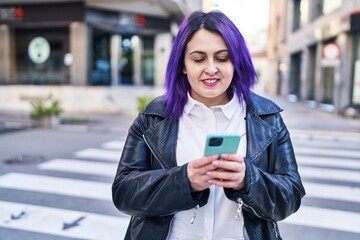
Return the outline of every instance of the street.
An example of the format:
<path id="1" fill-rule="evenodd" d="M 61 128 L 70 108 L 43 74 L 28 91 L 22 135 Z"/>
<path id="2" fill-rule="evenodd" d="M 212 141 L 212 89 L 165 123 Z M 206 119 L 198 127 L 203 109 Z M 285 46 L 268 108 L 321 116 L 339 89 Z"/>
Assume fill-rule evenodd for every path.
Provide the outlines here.
<path id="1" fill-rule="evenodd" d="M 122 239 L 128 222 L 128 217 L 123 215 L 116 210 L 111 201 L 111 185 L 120 155 L 126 130 L 120 130 L 107 131 L 99 129 L 89 130 L 77 127 L 62 126 L 57 129 L 33 129 L 0 135 L 1 156 L 5 156 L 0 164 L 0 240 L 30 239 L 37 240 L 70 239 Z M 24 162 L 18 162 L 16 158 L 20 153 L 24 156 Z"/>
<path id="2" fill-rule="evenodd" d="M 34 128 L 0 134 L 0 240 L 48 240 L 93 239 L 106 240 L 123 239 L 129 217 L 118 212 L 113 205 L 111 199 L 111 186 L 128 128 L 132 121 L 132 116 L 116 117 L 110 123 L 93 125 L 63 125 L 53 129 Z M 283 114 L 284 120 L 288 125 L 296 154 L 300 172 L 307 194 L 299 211 L 278 224 L 284 240 L 337 240 L 341 239 L 352 240 L 360 238 L 360 120 L 345 120 L 330 114 L 312 110 L 300 104 L 289 104 L 277 98 L 285 110 Z"/>
<path id="3" fill-rule="evenodd" d="M 280 225 L 284 239 L 298 240 L 303 239 L 311 240 L 326 239 L 335 240 L 344 239 L 359 239 L 360 233 L 360 141 L 359 134 L 353 134 L 333 132 L 292 131 L 294 145 L 300 172 L 307 195 L 304 199 L 301 207 L 299 211 L 282 222 Z"/>

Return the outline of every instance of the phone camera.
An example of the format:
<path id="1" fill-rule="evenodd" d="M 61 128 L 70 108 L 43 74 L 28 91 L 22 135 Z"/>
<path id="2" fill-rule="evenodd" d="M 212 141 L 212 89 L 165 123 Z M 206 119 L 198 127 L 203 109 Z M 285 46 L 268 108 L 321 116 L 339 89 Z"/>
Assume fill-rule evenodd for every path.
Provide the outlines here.
<path id="1" fill-rule="evenodd" d="M 211 138 L 209 142 L 209 146 L 221 146 L 223 142 L 223 138 L 221 137 L 215 137 Z"/>

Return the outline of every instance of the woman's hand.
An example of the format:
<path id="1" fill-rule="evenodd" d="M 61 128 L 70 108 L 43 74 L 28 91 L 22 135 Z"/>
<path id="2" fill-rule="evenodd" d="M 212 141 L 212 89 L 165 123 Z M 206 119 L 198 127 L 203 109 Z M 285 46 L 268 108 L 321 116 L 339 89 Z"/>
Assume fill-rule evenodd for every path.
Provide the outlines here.
<path id="1" fill-rule="evenodd" d="M 214 166 L 214 170 L 210 170 L 206 173 L 209 178 L 209 183 L 218 186 L 226 188 L 231 188 L 235 190 L 241 190 L 245 185 L 244 183 L 246 166 L 244 159 L 241 155 L 235 154 L 222 154 L 220 160 L 216 160 L 212 161 L 212 165 Z"/>
<path id="2" fill-rule="evenodd" d="M 209 181 L 213 178 L 206 173 L 213 171 L 217 168 L 214 164 L 212 164 L 214 160 L 218 159 L 219 155 L 213 155 L 211 156 L 203 157 L 199 159 L 194 160 L 188 163 L 187 169 L 187 173 L 191 188 L 192 191 L 195 192 L 202 191 L 206 189 L 213 184 Z"/>

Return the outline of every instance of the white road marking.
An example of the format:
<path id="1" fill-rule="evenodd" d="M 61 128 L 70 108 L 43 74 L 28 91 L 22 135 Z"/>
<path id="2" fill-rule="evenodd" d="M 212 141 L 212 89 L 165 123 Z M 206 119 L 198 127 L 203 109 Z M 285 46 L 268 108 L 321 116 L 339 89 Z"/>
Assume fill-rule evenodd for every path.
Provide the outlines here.
<path id="1" fill-rule="evenodd" d="M 345 170 L 341 170 L 325 168 L 321 168 L 309 167 L 308 167 L 303 166 L 299 167 L 299 172 L 302 177 L 306 177 L 319 179 L 334 180 L 350 182 L 360 182 L 360 175 L 358 171 Z"/>
<path id="2" fill-rule="evenodd" d="M 79 158 L 93 159 L 109 161 L 114 162 L 118 162 L 120 158 L 121 154 L 121 151 L 107 150 L 91 148 L 86 149 L 82 150 L 81 150 L 75 153 L 75 156 Z"/>
<path id="3" fill-rule="evenodd" d="M 112 141 L 103 143 L 102 146 L 103 148 L 108 149 L 122 150 L 124 146 L 125 142 L 126 141 L 119 141 L 115 140 L 117 141 Z"/>
<path id="4" fill-rule="evenodd" d="M 35 205 L 15 203 L 10 202 L 0 201 L 0 225 L 1 227 L 48 234 L 72 238 L 107 240 L 122 239 L 124 238 L 126 229 L 130 218 L 103 215 L 77 211 L 45 207 Z M 85 217 L 79 222 L 79 225 L 65 230 L 63 230 L 63 224 L 73 222 L 81 217 Z M 21 213 L 20 212 L 25 211 L 25 215 L 21 219 L 11 220 L 11 215 Z"/>
<path id="5" fill-rule="evenodd" d="M 9 173 L 0 177 L 0 187 L 13 189 L 33 191 L 56 194 L 78 197 L 89 198 L 94 199 L 111 201 L 112 198 L 111 193 L 111 183 L 103 183 L 92 181 L 88 181 L 65 178 L 53 177 L 36 175 L 19 173 Z"/>
<path id="6" fill-rule="evenodd" d="M 310 130 L 301 130 L 291 129 L 290 131 L 292 139 L 296 140 L 298 139 L 307 140 L 311 139 L 311 141 L 321 141 L 342 142 L 347 141 L 352 142 L 359 142 L 360 144 L 360 135 L 357 133 L 342 132 L 330 131 L 316 131 L 312 129 Z"/>
<path id="7" fill-rule="evenodd" d="M 315 148 L 313 147 L 319 148 L 332 149 L 351 150 L 356 151 L 360 148 L 359 147 L 360 142 L 344 142 L 330 141 L 332 142 L 326 141 L 322 141 L 304 140 L 292 140 L 294 146 L 304 147 L 308 147 Z"/>
<path id="8" fill-rule="evenodd" d="M 282 223 L 322 228 L 349 232 L 360 233 L 360 213 L 347 212 L 338 210 L 320 208 L 305 206 L 301 206 L 298 212 L 285 219 Z"/>
<path id="9" fill-rule="evenodd" d="M 335 157 L 341 158 L 339 160 L 342 158 L 346 157 L 353 158 L 359 158 L 360 160 L 360 151 L 352 150 L 347 150 L 331 149 L 319 148 L 313 147 L 315 148 L 309 147 L 299 147 L 297 146 L 294 148 L 296 155 L 308 154 L 306 155 L 321 155 Z"/>
<path id="10" fill-rule="evenodd" d="M 347 186 L 342 186 L 323 184 L 304 182 L 304 186 L 306 191 L 306 197 L 315 197 L 319 198 L 336 200 L 340 201 L 344 201 L 360 203 L 360 188 Z"/>
<path id="11" fill-rule="evenodd" d="M 298 164 L 305 164 L 317 166 L 339 167 L 346 168 L 350 168 L 354 170 L 360 170 L 360 160 L 350 160 L 346 159 L 319 157 L 303 156 L 299 156 L 295 159 L 297 159 Z"/>
<path id="12" fill-rule="evenodd" d="M 103 163 L 87 161 L 82 160 L 57 158 L 47 162 L 38 165 L 38 168 L 44 170 L 60 171 L 65 172 L 80 173 L 85 174 L 102 175 L 112 177 L 114 177 L 117 169 L 117 164 L 113 163 Z"/>

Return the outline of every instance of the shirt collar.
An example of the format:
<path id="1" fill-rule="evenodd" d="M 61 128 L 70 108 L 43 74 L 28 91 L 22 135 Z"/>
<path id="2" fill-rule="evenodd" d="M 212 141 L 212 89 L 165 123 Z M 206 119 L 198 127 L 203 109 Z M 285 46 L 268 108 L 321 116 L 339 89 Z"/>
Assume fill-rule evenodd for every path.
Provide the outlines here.
<path id="1" fill-rule="evenodd" d="M 237 96 L 238 95 L 234 94 L 231 100 L 227 103 L 223 105 L 219 105 L 210 107 L 210 109 L 220 108 L 226 117 L 226 118 L 230 120 L 236 112 L 237 108 L 241 107 Z M 208 108 L 207 106 L 200 102 L 192 98 L 188 92 L 188 100 L 184 108 L 184 112 L 187 116 L 193 110 L 195 106 L 198 106 L 202 108 Z M 242 108 L 241 108 L 242 110 L 244 109 Z"/>
<path id="2" fill-rule="evenodd" d="M 216 106 L 210 107 L 213 108 L 220 108 L 223 112 L 226 117 L 230 120 L 232 118 L 236 111 L 240 106 L 240 104 L 238 98 L 236 94 L 233 94 L 233 96 L 231 100 L 227 103 L 223 105 Z"/>
<path id="3" fill-rule="evenodd" d="M 187 94 L 188 100 L 184 108 L 184 111 L 186 115 L 190 115 L 189 114 L 193 109 L 196 106 L 194 105 L 199 105 L 201 107 L 206 106 L 200 102 L 197 101 L 190 96 L 189 91 Z"/>

